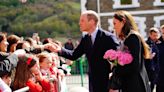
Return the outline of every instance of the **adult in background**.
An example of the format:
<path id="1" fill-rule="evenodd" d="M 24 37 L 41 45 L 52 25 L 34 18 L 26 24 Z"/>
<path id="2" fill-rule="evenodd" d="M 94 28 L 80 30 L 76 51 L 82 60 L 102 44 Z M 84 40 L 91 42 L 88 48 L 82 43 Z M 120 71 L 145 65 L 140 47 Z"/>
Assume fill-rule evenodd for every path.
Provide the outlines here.
<path id="1" fill-rule="evenodd" d="M 14 52 L 16 50 L 16 46 L 19 41 L 20 41 L 20 37 L 16 35 L 9 35 L 7 38 L 7 42 L 9 43 L 7 49 L 8 52 Z"/>
<path id="2" fill-rule="evenodd" d="M 5 58 L 10 54 L 6 53 L 7 52 L 7 48 L 8 44 L 7 39 L 5 34 L 1 33 L 0 36 L 0 61 L 5 59 Z"/>
<path id="3" fill-rule="evenodd" d="M 67 42 L 64 44 L 64 48 L 68 49 L 69 50 L 73 50 L 74 48 L 74 46 L 71 38 L 69 38 Z"/>
<path id="4" fill-rule="evenodd" d="M 110 67 L 110 65 L 107 60 L 103 59 L 103 56 L 105 52 L 109 49 L 116 49 L 117 44 L 115 43 L 113 38 L 111 37 L 115 37 L 115 36 L 98 28 L 99 18 L 98 14 L 95 12 L 91 10 L 87 10 L 81 14 L 79 23 L 80 27 L 80 30 L 83 32 L 87 32 L 87 34 L 83 35 L 79 44 L 73 51 L 67 50 L 60 47 L 59 45 L 55 44 L 54 43 L 54 48 L 51 49 L 55 51 L 60 55 L 68 59 L 74 60 L 79 58 L 80 57 L 84 54 L 86 55 L 88 61 L 89 67 L 89 92 L 108 92 L 108 88 L 109 74 L 111 72 Z"/>
<path id="5" fill-rule="evenodd" d="M 64 48 L 70 50 L 74 50 L 75 47 L 74 46 L 73 42 L 71 38 L 70 37 L 64 45 Z M 72 65 L 73 61 L 68 59 L 67 60 L 66 58 L 65 63 L 62 64 L 68 63 L 66 64 L 68 65 Z"/>
<path id="6" fill-rule="evenodd" d="M 155 87 L 156 83 L 157 85 L 159 70 L 159 50 L 157 46 L 157 45 L 159 42 L 159 30 L 157 28 L 153 27 L 154 28 L 150 28 L 149 32 L 149 36 L 147 40 L 148 41 L 146 41 L 150 48 L 151 52 L 151 57 L 150 59 L 146 59 L 145 64 L 149 79 L 151 88 L 151 91 L 153 91 Z"/>
<path id="7" fill-rule="evenodd" d="M 7 52 L 7 48 L 8 44 L 7 39 L 5 34 L 0 34 L 0 52 Z"/>

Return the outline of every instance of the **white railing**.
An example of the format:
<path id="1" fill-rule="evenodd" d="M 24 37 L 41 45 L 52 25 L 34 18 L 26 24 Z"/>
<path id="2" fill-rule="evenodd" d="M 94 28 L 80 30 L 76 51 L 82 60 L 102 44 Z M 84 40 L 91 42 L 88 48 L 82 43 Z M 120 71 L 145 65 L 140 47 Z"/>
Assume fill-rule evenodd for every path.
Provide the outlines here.
<path id="1" fill-rule="evenodd" d="M 24 92 L 29 91 L 29 87 L 25 87 L 14 91 L 12 92 Z"/>

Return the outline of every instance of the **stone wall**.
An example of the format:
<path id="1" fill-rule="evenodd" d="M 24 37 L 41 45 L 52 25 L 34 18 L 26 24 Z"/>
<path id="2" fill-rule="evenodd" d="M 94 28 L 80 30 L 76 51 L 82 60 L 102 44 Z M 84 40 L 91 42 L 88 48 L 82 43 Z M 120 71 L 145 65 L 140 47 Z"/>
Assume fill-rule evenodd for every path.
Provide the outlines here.
<path id="1" fill-rule="evenodd" d="M 131 8 L 125 8 L 122 10 L 133 11 L 137 11 L 137 12 L 145 10 L 156 10 L 160 9 L 158 10 L 164 9 L 164 6 L 153 6 L 153 2 L 156 0 L 139 0 L 140 6 L 141 7 Z M 113 7 L 114 1 L 112 0 L 99 0 L 100 1 L 99 5 L 100 3 L 100 13 L 98 14 L 105 13 L 112 13 L 118 10 L 121 10 L 119 9 L 113 9 Z M 146 18 L 145 25 L 146 23 L 146 27 L 145 31 L 146 31 L 151 27 L 153 27 L 155 23 L 154 18 L 156 16 L 162 16 L 162 15 L 164 16 L 164 13 L 160 13 L 156 14 L 140 14 L 134 15 L 132 16 L 144 17 Z M 90 9 L 95 11 L 98 12 L 97 1 L 97 0 L 87 0 L 86 6 L 88 10 Z M 107 20 L 112 18 L 112 15 L 108 16 L 100 16 L 101 18 L 101 27 L 106 30 L 108 30 L 109 25 L 110 26 L 108 22 L 109 21 Z M 160 27 L 163 23 L 164 25 L 164 17 L 163 19 L 160 24 Z"/>

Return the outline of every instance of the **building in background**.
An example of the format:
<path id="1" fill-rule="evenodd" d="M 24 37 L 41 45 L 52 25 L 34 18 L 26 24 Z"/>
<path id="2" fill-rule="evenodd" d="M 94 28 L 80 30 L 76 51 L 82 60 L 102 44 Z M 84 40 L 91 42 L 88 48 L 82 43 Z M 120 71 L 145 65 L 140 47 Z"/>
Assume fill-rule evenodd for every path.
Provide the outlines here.
<path id="1" fill-rule="evenodd" d="M 113 29 L 112 18 L 113 15 L 116 10 L 126 10 L 130 12 L 134 17 L 141 33 L 142 35 L 142 36 L 146 37 L 147 36 L 147 32 L 149 28 L 153 27 L 157 27 L 158 29 L 163 23 L 164 25 L 164 0 L 81 0 L 81 11 L 89 10 L 93 10 L 97 12 L 100 16 L 101 22 L 100 24 L 101 28 L 105 29 L 106 30 L 111 30 Z"/>

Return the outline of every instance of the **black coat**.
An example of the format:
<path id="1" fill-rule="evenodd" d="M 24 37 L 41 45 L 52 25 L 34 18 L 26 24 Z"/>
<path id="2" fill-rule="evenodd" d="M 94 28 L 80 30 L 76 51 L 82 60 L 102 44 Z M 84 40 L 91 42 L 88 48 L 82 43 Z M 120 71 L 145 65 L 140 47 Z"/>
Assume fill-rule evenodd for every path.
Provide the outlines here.
<path id="1" fill-rule="evenodd" d="M 164 40 L 161 36 L 159 40 L 162 42 L 159 44 L 158 43 L 159 53 L 159 61 L 160 69 L 159 74 L 159 78 L 157 86 L 157 92 L 163 92 L 164 90 Z"/>
<path id="2" fill-rule="evenodd" d="M 7 57 L 3 59 L 5 60 L 0 60 L 0 77 L 4 77 L 6 75 L 11 74 L 12 70 L 17 66 L 18 58 L 15 54 L 12 54 L 4 57 Z M 3 55 L 1 54 L 0 54 L 0 56 Z M 1 57 L 0 57 L 0 58 L 1 58 Z"/>
<path id="3" fill-rule="evenodd" d="M 113 75 L 115 76 L 111 77 L 114 79 L 116 76 L 117 80 L 115 82 L 119 79 L 119 84 L 120 82 L 119 86 L 121 90 L 122 88 L 122 91 L 120 92 L 151 92 L 150 87 L 148 83 L 149 82 L 147 74 L 144 63 L 143 50 L 143 46 L 139 37 L 135 34 L 131 34 L 127 37 L 129 38 L 126 38 L 124 42 L 124 46 L 125 46 L 127 50 L 128 47 L 128 49 L 131 54 L 133 58 L 133 61 L 129 64 L 123 66 L 119 65 L 118 65 L 114 68 L 115 70 Z M 111 85 L 115 88 L 117 88 L 117 84 L 118 85 L 117 83 L 115 87 L 115 85 Z"/>
<path id="4" fill-rule="evenodd" d="M 151 53 L 155 53 L 155 55 L 153 59 L 146 60 L 145 64 L 149 79 L 152 84 L 156 84 L 158 80 L 159 68 L 159 50 L 157 44 L 158 46 L 158 42 L 153 42 L 149 37 L 147 41 L 146 41 L 149 46 L 151 50 Z"/>
<path id="5" fill-rule="evenodd" d="M 89 92 L 108 92 L 108 82 L 109 78 L 108 77 L 110 72 L 111 72 L 110 68 L 110 64 L 104 59 L 103 58 L 104 53 L 109 49 L 116 49 L 116 45 L 117 45 L 112 38 L 113 35 L 108 35 L 106 32 L 98 30 L 95 40 L 95 41 L 91 49 L 87 41 L 87 37 L 86 36 L 82 37 L 80 44 L 75 49 L 73 52 L 65 51 L 67 50 L 62 50 L 62 54 L 61 52 L 60 55 L 64 56 L 64 57 L 69 59 L 74 60 L 78 58 L 84 54 L 86 55 L 88 61 L 89 67 Z"/>

